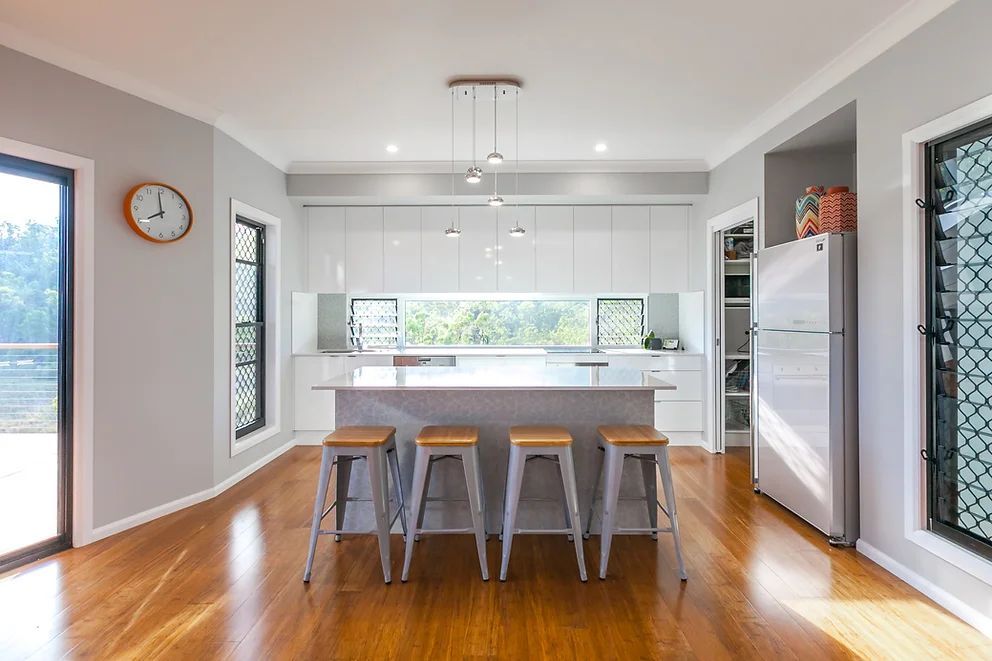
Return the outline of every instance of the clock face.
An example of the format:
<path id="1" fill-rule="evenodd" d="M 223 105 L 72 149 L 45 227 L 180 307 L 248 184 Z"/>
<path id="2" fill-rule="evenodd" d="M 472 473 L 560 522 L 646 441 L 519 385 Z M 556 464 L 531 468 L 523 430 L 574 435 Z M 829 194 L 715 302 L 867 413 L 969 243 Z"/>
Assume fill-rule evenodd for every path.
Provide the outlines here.
<path id="1" fill-rule="evenodd" d="M 180 192 L 164 184 L 146 183 L 135 187 L 125 199 L 125 214 L 132 228 L 140 235 L 149 240 L 159 242 L 168 242 L 180 239 L 189 231 L 192 223 L 192 212 L 186 199 Z"/>

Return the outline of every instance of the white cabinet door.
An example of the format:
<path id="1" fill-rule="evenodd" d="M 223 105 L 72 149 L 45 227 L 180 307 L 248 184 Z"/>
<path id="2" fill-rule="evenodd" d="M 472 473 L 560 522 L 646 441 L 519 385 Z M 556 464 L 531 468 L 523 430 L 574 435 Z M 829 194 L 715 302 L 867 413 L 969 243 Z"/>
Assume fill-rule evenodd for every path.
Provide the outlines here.
<path id="1" fill-rule="evenodd" d="M 344 207 L 313 207 L 307 209 L 308 223 L 307 245 L 308 291 L 319 293 L 344 293 L 346 289 L 346 234 L 345 211 Z"/>
<path id="2" fill-rule="evenodd" d="M 689 206 L 656 206 L 650 208 L 650 289 L 651 293 L 682 292 L 688 290 L 688 262 Z"/>
<path id="3" fill-rule="evenodd" d="M 382 293 L 383 287 L 383 207 L 347 207 L 346 212 L 347 253 L 346 258 L 348 293 Z"/>
<path id="4" fill-rule="evenodd" d="M 335 404 L 334 391 L 312 391 L 313 385 L 327 380 L 344 372 L 344 357 L 320 357 L 298 356 L 293 359 L 294 363 L 294 430 L 330 432 L 335 428 Z"/>
<path id="5" fill-rule="evenodd" d="M 531 292 L 535 290 L 535 207 L 501 207 L 498 211 L 497 258 L 498 291 L 513 292 Z M 508 233 L 517 220 L 526 233 L 521 236 L 512 236 Z"/>
<path id="6" fill-rule="evenodd" d="M 575 206 L 574 211 L 574 292 L 579 293 L 599 293 L 612 291 L 611 283 L 612 277 L 612 239 L 611 222 L 612 208 L 608 206 Z"/>
<path id="7" fill-rule="evenodd" d="M 573 214 L 573 206 L 543 206 L 536 208 L 535 219 L 536 262 L 535 269 L 536 291 L 543 293 L 569 293 L 573 291 L 573 253 L 574 249 Z"/>
<path id="8" fill-rule="evenodd" d="M 459 292 L 492 292 L 497 290 L 496 251 L 497 209 L 489 206 L 463 207 L 459 209 L 462 234 L 456 241 L 460 241 L 459 254 Z"/>
<path id="9" fill-rule="evenodd" d="M 635 293 L 648 292 L 650 285 L 650 233 L 649 208 L 645 206 L 615 206 L 612 210 L 612 287 L 611 291 L 619 293 Z"/>
<path id="10" fill-rule="evenodd" d="M 386 207 L 383 211 L 383 253 L 384 257 L 383 276 L 383 291 L 393 293 L 416 293 L 421 291 L 421 209 L 417 207 Z"/>
<path id="11" fill-rule="evenodd" d="M 421 292 L 454 292 L 459 290 L 459 259 L 460 239 L 447 237 L 443 232 L 452 224 L 452 216 L 458 213 L 457 208 L 439 206 L 435 207 L 423 207 L 421 213 Z"/>

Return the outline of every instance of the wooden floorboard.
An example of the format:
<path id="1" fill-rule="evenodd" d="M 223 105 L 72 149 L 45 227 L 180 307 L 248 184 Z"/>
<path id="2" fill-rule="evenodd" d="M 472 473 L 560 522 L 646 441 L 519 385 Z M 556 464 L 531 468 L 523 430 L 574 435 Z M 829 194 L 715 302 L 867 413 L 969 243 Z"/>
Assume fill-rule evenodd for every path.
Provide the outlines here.
<path id="1" fill-rule="evenodd" d="M 672 448 L 689 582 L 679 582 L 670 538 L 622 536 L 615 540 L 608 580 L 596 580 L 597 537 L 586 543 L 590 583 L 578 582 L 572 546 L 562 537 L 522 536 L 515 539 L 508 583 L 481 582 L 471 536 L 426 537 L 417 547 L 409 583 L 383 584 L 374 537 L 353 537 L 339 544 L 322 537 L 310 586 L 301 582 L 320 449 L 300 446 L 216 498 L 81 549 L 73 549 L 0 576 L 0 659 L 113 658 L 143 659 L 470 658 L 709 658 L 992 658 L 991 641 L 851 549 L 832 549 L 818 532 L 749 487 L 747 453 L 738 449 L 719 457 L 694 448 Z M 394 576 L 399 576 L 403 541 L 396 535 L 391 546 Z M 494 536 L 488 546 L 490 574 L 497 575 L 499 544 Z"/>

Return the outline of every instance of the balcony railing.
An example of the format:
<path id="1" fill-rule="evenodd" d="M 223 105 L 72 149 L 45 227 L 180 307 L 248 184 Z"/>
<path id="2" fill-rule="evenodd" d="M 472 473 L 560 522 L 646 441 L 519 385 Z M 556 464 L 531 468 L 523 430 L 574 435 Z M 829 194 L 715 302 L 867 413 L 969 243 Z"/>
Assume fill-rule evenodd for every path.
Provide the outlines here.
<path id="1" fill-rule="evenodd" d="M 26 433 L 37 432 L 54 433 L 57 429 L 58 393 L 58 345 L 54 343 L 0 343 L 0 433 Z"/>

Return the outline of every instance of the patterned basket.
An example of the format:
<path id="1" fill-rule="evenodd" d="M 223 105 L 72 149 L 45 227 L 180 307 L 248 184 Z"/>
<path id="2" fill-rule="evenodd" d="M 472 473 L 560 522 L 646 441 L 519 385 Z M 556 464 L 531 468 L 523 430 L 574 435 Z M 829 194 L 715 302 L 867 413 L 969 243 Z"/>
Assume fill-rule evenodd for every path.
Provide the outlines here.
<path id="1" fill-rule="evenodd" d="M 846 186 L 830 187 L 820 201 L 820 211 L 819 215 L 820 233 L 856 232 L 857 228 L 857 197 L 855 193 L 851 193 Z"/>

